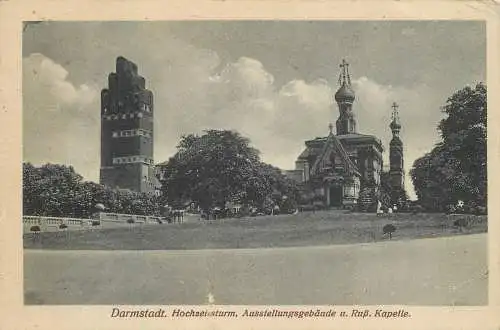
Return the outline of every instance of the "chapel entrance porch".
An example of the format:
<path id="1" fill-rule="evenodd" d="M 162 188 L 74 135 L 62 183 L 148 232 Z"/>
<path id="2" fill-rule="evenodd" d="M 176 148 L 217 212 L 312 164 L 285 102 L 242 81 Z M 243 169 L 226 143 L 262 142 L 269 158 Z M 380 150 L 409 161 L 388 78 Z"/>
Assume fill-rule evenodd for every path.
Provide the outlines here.
<path id="1" fill-rule="evenodd" d="M 342 205 L 343 190 L 341 185 L 335 185 L 327 187 L 326 188 L 326 205 L 329 207 L 341 207 Z"/>

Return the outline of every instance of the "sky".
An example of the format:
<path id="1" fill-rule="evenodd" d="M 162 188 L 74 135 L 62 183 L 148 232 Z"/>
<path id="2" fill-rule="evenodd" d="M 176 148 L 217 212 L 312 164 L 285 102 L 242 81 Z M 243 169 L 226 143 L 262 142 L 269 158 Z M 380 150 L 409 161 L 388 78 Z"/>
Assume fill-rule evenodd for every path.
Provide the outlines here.
<path id="1" fill-rule="evenodd" d="M 116 56 L 123 56 L 136 63 L 155 99 L 154 158 L 157 163 L 172 157 L 182 134 L 200 133 L 206 129 L 234 129 L 250 139 L 254 147 L 260 150 L 262 160 L 284 169 L 293 169 L 295 160 L 304 148 L 304 141 L 328 134 L 328 123 L 335 123 L 339 114 L 333 96 L 338 87 L 339 65 L 343 59 L 349 62 L 352 82 L 356 97 L 353 107 L 356 116 L 359 133 L 377 135 L 385 145 L 384 162 L 388 165 L 390 133 L 391 104 L 397 101 L 402 125 L 401 135 L 404 145 L 406 185 L 410 197 L 415 198 L 409 173 L 414 160 L 431 150 L 440 139 L 437 124 L 443 117 L 441 108 L 455 91 L 486 80 L 486 32 L 484 23 L 477 21 L 192 21 L 118 22 L 61 22 L 51 21 L 27 26 L 23 34 L 23 160 L 38 165 L 48 162 L 71 165 L 87 180 L 98 181 L 100 162 L 100 90 L 107 87 L 107 75 L 115 70 Z"/>

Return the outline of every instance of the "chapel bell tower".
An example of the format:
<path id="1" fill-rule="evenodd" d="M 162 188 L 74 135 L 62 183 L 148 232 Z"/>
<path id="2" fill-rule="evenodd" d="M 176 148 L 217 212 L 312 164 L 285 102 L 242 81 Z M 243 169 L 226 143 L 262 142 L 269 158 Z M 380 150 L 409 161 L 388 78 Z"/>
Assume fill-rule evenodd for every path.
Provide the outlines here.
<path id="1" fill-rule="evenodd" d="M 398 111 L 399 105 L 394 102 L 392 106 L 392 120 L 389 126 L 392 132 L 392 138 L 390 142 L 390 168 L 389 175 L 390 185 L 393 191 L 404 192 L 404 168 L 403 145 L 399 135 L 401 129 L 401 125 Z"/>
<path id="2" fill-rule="evenodd" d="M 352 110 L 352 106 L 355 99 L 355 95 L 353 90 L 351 86 L 351 82 L 349 70 L 349 64 L 343 59 L 340 65 L 341 71 L 339 78 L 339 83 L 340 87 L 335 94 L 335 99 L 338 105 L 339 111 L 339 116 L 336 122 L 337 135 L 343 135 L 353 133 L 357 133 L 356 121 L 355 116 Z"/>

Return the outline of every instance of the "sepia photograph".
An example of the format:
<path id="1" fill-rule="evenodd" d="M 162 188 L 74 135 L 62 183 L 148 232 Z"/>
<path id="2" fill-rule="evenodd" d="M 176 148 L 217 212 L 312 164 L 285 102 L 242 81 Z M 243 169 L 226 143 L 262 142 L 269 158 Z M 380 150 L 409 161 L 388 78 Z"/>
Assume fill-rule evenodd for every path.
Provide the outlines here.
<path id="1" fill-rule="evenodd" d="M 330 305 L 488 306 L 487 42 L 485 20 L 330 20 L 23 21 L 22 31 L 22 166 L 23 305 Z"/>

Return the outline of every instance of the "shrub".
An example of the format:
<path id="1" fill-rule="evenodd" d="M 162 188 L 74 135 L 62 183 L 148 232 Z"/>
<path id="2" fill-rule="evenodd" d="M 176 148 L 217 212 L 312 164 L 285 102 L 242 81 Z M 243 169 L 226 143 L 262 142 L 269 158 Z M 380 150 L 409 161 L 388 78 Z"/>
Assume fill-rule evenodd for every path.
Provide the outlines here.
<path id="1" fill-rule="evenodd" d="M 63 223 L 64 224 L 61 224 L 59 225 L 59 229 L 66 229 L 69 227 L 67 225 Z"/>
<path id="2" fill-rule="evenodd" d="M 383 227 L 383 234 L 389 234 L 390 239 L 392 239 L 392 233 L 396 231 L 396 227 L 392 224 L 388 224 Z"/>
<path id="3" fill-rule="evenodd" d="M 163 224 L 163 221 L 161 219 L 157 219 L 158 224 Z"/>
<path id="4" fill-rule="evenodd" d="M 473 208 L 472 208 L 468 205 L 464 205 L 463 208 L 463 213 L 465 214 L 469 214 L 473 213 Z"/>
<path id="5" fill-rule="evenodd" d="M 100 221 L 96 220 L 95 220 L 91 222 L 91 225 L 94 226 L 99 226 L 100 225 Z"/>
<path id="6" fill-rule="evenodd" d="M 281 212 L 285 214 L 291 214 L 295 212 L 297 208 L 297 203 L 293 200 L 294 199 L 288 198 L 284 200 L 281 206 Z"/>
<path id="7" fill-rule="evenodd" d="M 33 232 L 40 232 L 41 230 L 40 226 L 36 225 L 32 226 L 31 225 L 30 231 Z"/>
<path id="8" fill-rule="evenodd" d="M 128 219 L 127 222 L 129 224 L 134 224 L 135 222 L 135 220 L 133 219 Z"/>
<path id="9" fill-rule="evenodd" d="M 250 211 L 251 211 L 248 205 L 242 205 L 236 215 L 238 217 L 248 217 L 250 215 Z M 220 216 L 216 217 L 219 218 L 219 217 Z"/>
<path id="10" fill-rule="evenodd" d="M 487 213 L 487 208 L 483 206 L 477 206 L 475 212 L 476 210 L 475 214 L 480 215 L 486 215 Z"/>
<path id="11" fill-rule="evenodd" d="M 465 212 L 464 213 L 464 208 L 463 206 L 459 206 L 457 205 L 455 209 L 455 213 L 458 214 L 464 214 Z"/>
<path id="12" fill-rule="evenodd" d="M 456 210 L 455 206 L 450 204 L 451 205 L 447 205 L 446 207 L 446 211 L 445 209 L 446 214 L 452 214 L 456 212 Z"/>

